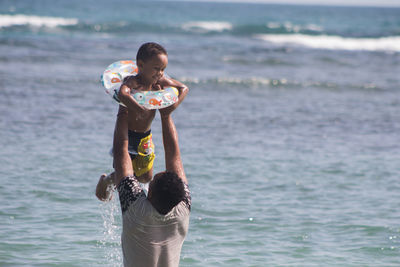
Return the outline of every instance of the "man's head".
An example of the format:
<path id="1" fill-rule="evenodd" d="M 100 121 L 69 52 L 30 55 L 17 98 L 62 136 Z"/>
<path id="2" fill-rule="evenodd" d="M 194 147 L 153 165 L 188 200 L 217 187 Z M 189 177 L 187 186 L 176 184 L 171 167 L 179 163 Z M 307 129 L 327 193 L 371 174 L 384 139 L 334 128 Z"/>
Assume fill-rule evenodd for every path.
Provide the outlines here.
<path id="1" fill-rule="evenodd" d="M 149 189 L 148 198 L 154 207 L 160 213 L 165 215 L 170 211 L 180 202 L 184 199 L 185 193 L 184 185 L 182 179 L 178 177 L 176 173 L 167 171 L 156 174 L 152 180 L 149 185 Z"/>
<path id="2" fill-rule="evenodd" d="M 168 62 L 168 57 L 167 52 L 160 44 L 149 42 L 151 43 L 146 43 L 142 45 L 139 49 L 137 53 L 136 59 L 139 70 L 139 74 L 144 78 L 146 82 L 151 83 L 151 84 L 156 82 L 163 76 L 164 70 L 167 66 Z"/>

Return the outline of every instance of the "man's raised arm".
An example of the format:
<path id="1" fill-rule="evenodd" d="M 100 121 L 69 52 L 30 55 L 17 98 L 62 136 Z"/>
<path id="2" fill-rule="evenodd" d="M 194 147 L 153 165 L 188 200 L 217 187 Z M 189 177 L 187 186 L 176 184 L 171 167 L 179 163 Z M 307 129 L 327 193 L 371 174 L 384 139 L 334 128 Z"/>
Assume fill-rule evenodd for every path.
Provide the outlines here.
<path id="1" fill-rule="evenodd" d="M 114 182 L 117 187 L 123 178 L 128 176 L 133 175 L 133 169 L 130 157 L 128 151 L 128 112 L 126 108 L 120 106 L 117 119 L 114 133 L 113 148 L 114 165 L 115 173 L 115 180 Z"/>
<path id="2" fill-rule="evenodd" d="M 114 184 L 116 187 L 120 183 L 123 178 L 128 176 L 133 175 L 133 170 L 132 165 L 128 151 L 128 123 L 127 118 L 128 114 L 126 108 L 120 107 L 115 127 L 114 136 L 113 148 L 114 166 L 115 172 L 109 175 L 102 175 L 100 178 L 96 187 L 96 195 L 100 200 L 105 201 L 109 200 L 112 195 L 110 189 L 109 191 L 109 186 Z"/>
<path id="3" fill-rule="evenodd" d="M 180 154 L 180 151 L 178 141 L 178 136 L 175 125 L 171 116 L 171 113 L 167 111 L 162 111 L 160 110 L 162 125 L 163 141 L 164 145 L 165 155 L 166 171 L 174 172 L 182 179 L 184 183 L 188 183 L 184 170 Z"/>

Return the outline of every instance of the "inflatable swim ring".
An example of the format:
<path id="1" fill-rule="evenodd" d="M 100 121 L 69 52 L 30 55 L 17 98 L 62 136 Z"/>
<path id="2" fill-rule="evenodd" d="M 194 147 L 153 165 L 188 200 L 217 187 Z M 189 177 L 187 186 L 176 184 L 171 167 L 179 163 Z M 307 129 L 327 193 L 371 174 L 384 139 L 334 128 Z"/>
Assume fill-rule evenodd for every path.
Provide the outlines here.
<path id="1" fill-rule="evenodd" d="M 121 105 L 125 106 L 118 98 L 118 93 L 123 81 L 127 76 L 136 75 L 138 71 L 136 63 L 132 60 L 122 60 L 113 63 L 108 66 L 101 77 L 101 81 L 104 87 L 107 94 L 108 94 Z M 137 102 L 141 105 L 148 109 L 159 109 L 167 107 L 177 102 L 179 93 L 175 87 L 168 87 L 163 90 L 157 91 L 141 91 L 133 90 L 132 95 Z"/>

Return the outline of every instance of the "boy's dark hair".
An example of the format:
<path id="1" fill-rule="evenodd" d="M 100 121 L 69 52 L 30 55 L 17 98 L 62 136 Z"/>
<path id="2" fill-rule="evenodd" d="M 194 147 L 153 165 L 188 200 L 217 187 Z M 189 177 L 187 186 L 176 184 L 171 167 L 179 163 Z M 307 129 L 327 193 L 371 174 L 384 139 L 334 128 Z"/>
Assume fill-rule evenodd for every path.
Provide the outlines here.
<path id="1" fill-rule="evenodd" d="M 170 211 L 179 203 L 184 199 L 185 194 L 185 190 L 183 182 L 181 178 L 179 178 L 177 174 L 173 172 L 167 172 L 167 171 L 158 176 L 156 175 L 151 183 L 151 201 L 152 203 L 159 213 L 165 215 Z"/>
<path id="2" fill-rule="evenodd" d="M 166 52 L 165 48 L 158 44 L 153 42 L 147 42 L 149 43 L 144 43 L 139 49 L 136 56 L 136 61 L 143 60 L 141 61 L 145 62 L 154 56 L 162 54 L 167 55 L 167 50 Z"/>

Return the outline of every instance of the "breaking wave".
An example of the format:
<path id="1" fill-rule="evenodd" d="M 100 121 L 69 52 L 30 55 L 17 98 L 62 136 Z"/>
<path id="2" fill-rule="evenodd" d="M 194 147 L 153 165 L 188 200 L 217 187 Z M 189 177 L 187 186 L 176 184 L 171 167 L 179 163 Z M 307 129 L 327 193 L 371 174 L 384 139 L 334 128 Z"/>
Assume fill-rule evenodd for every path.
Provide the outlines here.
<path id="1" fill-rule="evenodd" d="M 164 24 L 122 20 L 118 21 L 98 22 L 59 17 L 28 15 L 21 14 L 13 15 L 0 14 L 0 31 L 4 32 L 23 31 L 45 32 L 48 31 L 53 32 L 54 28 L 62 27 L 64 33 L 66 31 L 88 33 L 124 34 L 137 32 L 171 34 L 223 34 L 244 37 L 254 37 L 275 45 L 301 46 L 314 49 L 379 51 L 400 52 L 400 36 L 395 32 L 386 32 L 374 37 L 358 37 L 343 35 L 326 31 L 323 27 L 316 24 L 297 24 L 289 22 L 271 22 L 260 24 L 236 24 L 226 21 L 193 21 L 178 23 Z"/>
<path id="2" fill-rule="evenodd" d="M 50 27 L 52 28 L 60 26 L 69 26 L 78 24 L 78 19 L 72 18 L 51 17 L 37 16 L 25 15 L 19 14 L 21 15 L 0 15 L 0 28 L 25 25 L 39 27 Z"/>
<path id="3" fill-rule="evenodd" d="M 185 23 L 182 25 L 182 29 L 186 31 L 188 31 L 200 33 L 217 32 L 230 31 L 234 28 L 232 24 L 228 22 L 212 21 L 194 21 L 196 22 L 191 22 Z"/>
<path id="4" fill-rule="evenodd" d="M 338 36 L 334 36 L 322 35 L 316 36 L 300 34 L 257 34 L 255 37 L 271 43 L 282 45 L 282 44 L 291 45 L 298 45 L 316 49 L 339 50 L 353 50 L 376 51 L 389 51 L 400 52 L 400 36 L 395 36 L 376 38 L 349 38 Z"/>
<path id="5" fill-rule="evenodd" d="M 223 86 L 224 88 L 231 87 L 246 88 L 250 87 L 257 88 L 283 88 L 288 89 L 311 88 L 318 88 L 332 90 L 338 90 L 345 89 L 377 91 L 387 90 L 373 83 L 364 83 L 360 84 L 354 83 L 355 84 L 343 83 L 344 84 L 325 81 L 303 81 L 289 80 L 285 78 L 277 78 L 279 79 L 264 77 L 222 77 L 208 78 L 202 79 L 190 77 L 178 77 L 182 82 L 190 84 L 206 84 L 210 85 Z"/>

